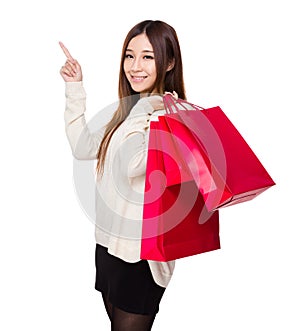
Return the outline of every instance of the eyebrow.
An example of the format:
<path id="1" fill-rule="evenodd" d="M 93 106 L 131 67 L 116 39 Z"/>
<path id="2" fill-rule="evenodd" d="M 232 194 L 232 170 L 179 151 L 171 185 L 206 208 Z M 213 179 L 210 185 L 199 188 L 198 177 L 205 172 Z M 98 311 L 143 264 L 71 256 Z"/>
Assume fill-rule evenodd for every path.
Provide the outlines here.
<path id="1" fill-rule="evenodd" d="M 144 50 L 141 52 L 146 53 L 154 53 L 154 51 L 148 50 Z M 126 51 L 130 51 L 133 52 L 133 50 L 132 49 L 128 49 L 127 47 Z"/>

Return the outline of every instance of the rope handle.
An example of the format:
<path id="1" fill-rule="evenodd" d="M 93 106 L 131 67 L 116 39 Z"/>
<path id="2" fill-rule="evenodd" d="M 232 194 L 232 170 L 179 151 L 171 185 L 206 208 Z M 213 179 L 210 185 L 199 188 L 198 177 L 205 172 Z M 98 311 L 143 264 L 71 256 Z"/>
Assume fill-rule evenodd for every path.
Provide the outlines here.
<path id="1" fill-rule="evenodd" d="M 177 99 L 171 94 L 168 93 L 163 96 L 163 98 L 164 106 L 167 113 L 171 114 L 180 111 L 186 111 L 201 110 L 205 110 L 205 108 L 198 106 L 187 101 L 179 98 Z"/>

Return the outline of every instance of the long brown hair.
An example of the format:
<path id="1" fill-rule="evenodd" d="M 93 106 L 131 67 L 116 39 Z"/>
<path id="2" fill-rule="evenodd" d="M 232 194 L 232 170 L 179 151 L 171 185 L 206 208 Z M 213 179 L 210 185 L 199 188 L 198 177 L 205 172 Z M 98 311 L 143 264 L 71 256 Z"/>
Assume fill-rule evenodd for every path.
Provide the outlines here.
<path id="1" fill-rule="evenodd" d="M 96 169 L 98 173 L 102 173 L 108 145 L 113 134 L 128 115 L 135 104 L 141 96 L 133 90 L 124 73 L 123 65 L 128 45 L 133 38 L 141 34 L 145 33 L 149 40 L 153 48 L 156 68 L 157 73 L 157 77 L 150 93 L 154 90 L 161 94 L 167 91 L 171 92 L 176 91 L 180 99 L 186 99 L 184 84 L 181 52 L 177 34 L 173 27 L 164 22 L 158 20 L 154 21 L 150 20 L 146 20 L 137 24 L 130 30 L 125 39 L 122 50 L 119 77 L 119 85 L 118 92 L 120 101 L 118 108 L 107 125 L 102 141 L 100 145 L 97 157 L 98 160 Z M 168 70 L 171 64 L 174 64 L 172 69 Z"/>

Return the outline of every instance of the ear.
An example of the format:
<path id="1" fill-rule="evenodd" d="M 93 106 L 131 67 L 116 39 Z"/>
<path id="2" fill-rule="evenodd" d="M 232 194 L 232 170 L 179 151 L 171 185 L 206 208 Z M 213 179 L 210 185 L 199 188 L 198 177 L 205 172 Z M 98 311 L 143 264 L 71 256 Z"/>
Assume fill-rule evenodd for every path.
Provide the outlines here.
<path id="1" fill-rule="evenodd" d="M 175 59 L 173 59 L 169 64 L 166 71 L 168 72 L 169 71 L 173 69 L 175 65 Z"/>

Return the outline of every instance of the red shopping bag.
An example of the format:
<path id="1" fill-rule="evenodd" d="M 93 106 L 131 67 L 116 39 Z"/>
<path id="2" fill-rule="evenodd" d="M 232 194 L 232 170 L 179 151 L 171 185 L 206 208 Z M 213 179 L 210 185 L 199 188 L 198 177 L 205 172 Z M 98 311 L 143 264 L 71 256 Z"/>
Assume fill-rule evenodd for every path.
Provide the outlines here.
<path id="1" fill-rule="evenodd" d="M 218 249 L 220 248 L 219 229 L 219 220 L 218 211 L 214 212 L 208 212 L 205 206 L 203 198 L 193 180 L 192 181 L 170 186 L 166 186 L 166 172 L 163 155 L 161 134 L 164 135 L 159 122 L 151 122 L 150 130 L 146 174 L 141 247 L 141 259 L 161 261 L 169 261 Z"/>
<path id="2" fill-rule="evenodd" d="M 275 184 L 268 173 L 242 136 L 226 116 L 220 107 L 216 107 L 205 109 L 180 99 L 176 101 L 170 94 L 164 97 L 166 111 L 168 112 L 161 121 L 167 122 L 169 130 L 172 134 L 177 145 L 184 155 L 184 159 L 204 199 L 206 207 L 211 211 L 215 209 L 250 200 Z"/>

